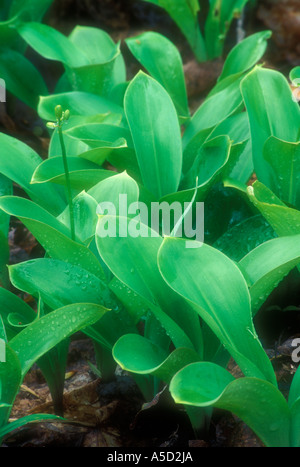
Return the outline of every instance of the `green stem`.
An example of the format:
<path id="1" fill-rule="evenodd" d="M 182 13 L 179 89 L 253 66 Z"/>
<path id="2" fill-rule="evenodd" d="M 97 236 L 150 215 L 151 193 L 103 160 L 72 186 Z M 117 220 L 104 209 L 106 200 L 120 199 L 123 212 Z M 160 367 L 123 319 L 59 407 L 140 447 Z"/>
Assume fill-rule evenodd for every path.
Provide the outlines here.
<path id="1" fill-rule="evenodd" d="M 58 124 L 58 132 L 61 148 L 65 174 L 66 184 L 66 189 L 68 202 L 69 206 L 70 222 L 71 233 L 71 237 L 75 242 L 75 230 L 74 217 L 73 204 L 71 187 L 70 180 L 68 165 L 65 146 L 63 137 L 62 132 L 62 126 Z"/>

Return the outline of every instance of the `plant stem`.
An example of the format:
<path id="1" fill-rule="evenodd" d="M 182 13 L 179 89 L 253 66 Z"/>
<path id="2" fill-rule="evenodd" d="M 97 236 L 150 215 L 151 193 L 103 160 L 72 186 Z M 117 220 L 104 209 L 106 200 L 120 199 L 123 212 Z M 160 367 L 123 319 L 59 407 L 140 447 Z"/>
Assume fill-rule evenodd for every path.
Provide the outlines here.
<path id="1" fill-rule="evenodd" d="M 75 242 L 75 230 L 74 217 L 73 204 L 71 187 L 70 180 L 68 165 L 66 151 L 63 137 L 62 132 L 62 126 L 60 123 L 57 128 L 58 128 L 58 132 L 61 148 L 65 174 L 66 184 L 66 190 L 69 207 L 70 223 L 71 233 L 71 237 Z"/>

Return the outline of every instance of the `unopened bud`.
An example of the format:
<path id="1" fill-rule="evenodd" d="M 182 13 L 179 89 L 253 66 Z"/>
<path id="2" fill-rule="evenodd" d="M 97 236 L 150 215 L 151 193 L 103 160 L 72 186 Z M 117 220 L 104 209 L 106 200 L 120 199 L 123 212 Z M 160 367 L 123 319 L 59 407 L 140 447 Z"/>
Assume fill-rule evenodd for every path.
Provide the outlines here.
<path id="1" fill-rule="evenodd" d="M 64 113 L 64 121 L 68 121 L 70 116 L 70 111 L 68 110 L 67 109 Z"/>
<path id="2" fill-rule="evenodd" d="M 52 122 L 47 122 L 46 125 L 49 129 L 55 129 L 56 128 L 56 124 Z"/>
<path id="3" fill-rule="evenodd" d="M 61 120 L 63 113 L 61 105 L 57 105 L 55 108 L 55 115 L 57 120 Z"/>

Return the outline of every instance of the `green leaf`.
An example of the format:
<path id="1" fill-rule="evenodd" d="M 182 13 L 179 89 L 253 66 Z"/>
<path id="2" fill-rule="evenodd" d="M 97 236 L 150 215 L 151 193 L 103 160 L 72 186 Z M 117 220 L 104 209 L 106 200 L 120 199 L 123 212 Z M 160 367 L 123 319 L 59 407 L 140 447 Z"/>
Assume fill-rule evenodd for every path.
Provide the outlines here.
<path id="1" fill-rule="evenodd" d="M 111 113 L 124 115 L 121 107 L 105 98 L 91 93 L 85 92 L 73 91 L 50 95 L 51 96 L 41 96 L 38 107 L 38 113 L 41 118 L 47 121 L 56 121 L 54 109 L 56 105 L 60 104 L 65 109 L 69 109 L 72 116 L 91 116 L 99 114 Z"/>
<path id="2" fill-rule="evenodd" d="M 286 236 L 298 234 L 300 233 L 300 211 L 288 207 L 278 198 L 274 194 L 274 193 L 261 183 L 257 181 L 250 187 L 248 187 L 246 192 L 250 200 L 266 219 L 278 235 L 279 236 Z"/>
<path id="3" fill-rule="evenodd" d="M 88 245 L 95 234 L 96 225 L 98 220 L 97 211 L 97 203 L 95 199 L 84 191 L 73 198 L 73 214 L 74 218 L 75 230 L 77 236 L 82 243 Z M 58 216 L 58 220 L 68 227 L 70 229 L 70 211 L 68 205 L 65 210 Z M 104 275 L 102 270 L 99 277 L 104 279 Z M 89 258 L 89 261 L 93 262 L 90 254 L 88 254 Z M 98 267 L 93 271 L 98 276 L 97 271 Z M 87 269 L 87 262 L 85 266 Z"/>
<path id="4" fill-rule="evenodd" d="M 240 89 L 240 83 L 244 75 L 241 75 L 230 77 L 224 80 L 219 84 L 219 88 L 216 88 L 213 94 L 209 95 L 194 114 L 190 122 L 187 126 L 183 136 L 183 147 L 185 151 L 187 145 L 197 133 L 206 129 L 212 129 L 224 120 L 238 111 L 241 107 L 243 101 Z"/>
<path id="5" fill-rule="evenodd" d="M 170 390 L 175 402 L 203 407 L 212 405 L 217 408 L 230 411 L 236 415 L 250 427 L 268 447 L 289 447 L 290 413 L 286 402 L 283 396 L 276 387 L 266 381 L 251 377 L 241 378 L 235 380 L 231 374 L 222 368 L 212 363 L 191 363 L 177 373 L 170 384 Z"/>
<path id="6" fill-rule="evenodd" d="M 38 165 L 35 170 L 32 176 L 31 184 L 50 182 L 57 183 L 57 179 L 61 180 L 61 176 L 65 176 L 65 172 L 64 167 L 63 160 L 61 156 L 55 156 L 45 160 Z M 72 157 L 68 156 L 68 166 L 70 174 L 71 184 L 73 186 L 73 173 L 88 171 L 95 169 L 97 170 L 98 166 L 88 161 L 82 159 L 78 157 Z"/>
<path id="7" fill-rule="evenodd" d="M 290 80 L 296 84 L 297 85 L 299 85 L 300 75 L 300 66 L 298 66 L 291 70 L 290 75 Z"/>
<path id="8" fill-rule="evenodd" d="M 21 365 L 16 353 L 10 346 L 6 344 L 5 347 L 5 361 L 0 362 L 0 370 L 1 392 L 1 402 L 7 406 L 0 407 L 0 427 L 5 426 L 8 420 L 12 405 L 14 401 L 20 386 L 22 378 L 21 371 Z"/>
<path id="9" fill-rule="evenodd" d="M 91 326 L 97 322 L 107 310 L 99 305 L 88 303 L 80 303 L 66 306 L 51 312 L 33 323 L 22 331 L 10 341 L 10 346 L 16 353 L 20 361 L 22 370 L 22 376 L 23 378 L 33 364 L 43 355 L 64 339 L 88 326 Z"/>
<path id="10" fill-rule="evenodd" d="M 43 17 L 46 12 L 53 2 L 53 0 L 44 0 L 41 2 L 38 0 L 14 0 L 11 2 L 9 13 L 9 17 L 17 16 L 27 21 L 29 20 L 34 21 L 40 21 Z"/>
<path id="11" fill-rule="evenodd" d="M 251 297 L 253 315 L 255 314 L 270 294 L 291 270 L 300 263 L 300 235 L 292 235 L 294 236 L 276 238 L 266 242 L 256 248 L 247 255 L 239 262 L 239 266 L 243 272 L 248 283 Z"/>
<path id="12" fill-rule="evenodd" d="M 128 88 L 125 95 L 125 112 L 131 132 L 144 185 L 151 192 L 159 198 L 169 193 L 176 191 L 180 180 L 182 164 L 181 137 L 180 128 L 175 108 L 169 96 L 162 86 L 152 78 L 140 71 L 137 76 L 133 79 Z"/>
<path id="13" fill-rule="evenodd" d="M 226 231 L 213 245 L 216 248 L 228 256 L 234 261 L 239 261 L 251 251 L 261 244 L 275 237 L 276 235 L 274 231 L 262 215 L 255 215 L 257 216 L 252 216 L 234 226 Z"/>
<path id="14" fill-rule="evenodd" d="M 96 28 L 90 27 L 76 26 L 69 36 L 70 42 L 76 46 L 84 55 L 88 57 L 89 64 L 84 66 L 73 66 L 71 70 L 67 70 L 67 75 L 74 91 L 85 91 L 101 95 L 109 95 L 110 91 L 117 85 L 126 81 L 126 73 L 125 64 L 120 52 L 120 43 L 116 44 L 106 32 Z"/>
<path id="15" fill-rule="evenodd" d="M 139 198 L 139 188 L 134 179 L 129 176 L 125 171 L 124 173 L 114 175 L 102 181 L 93 187 L 87 193 L 94 198 L 102 207 L 101 211 L 113 207 L 114 211 L 109 214 L 122 215 L 126 215 L 128 206 L 135 203 L 136 209 Z M 98 209 L 97 214 L 104 214 Z M 106 206 L 108 202 L 110 206 Z"/>
<path id="16" fill-rule="evenodd" d="M 21 221 L 41 244 L 50 257 L 75 264 L 84 268 L 91 273 L 103 280 L 105 279 L 104 273 L 99 262 L 92 252 L 83 245 L 70 239 L 70 233 L 68 228 L 56 218 L 31 201 L 22 198 L 14 197 L 1 197 L 0 202 L 1 208 L 11 215 L 18 217 Z"/>
<path id="17" fill-rule="evenodd" d="M 0 76 L 5 82 L 7 90 L 9 91 L 19 99 L 36 110 L 39 95 L 48 95 L 48 90 L 42 77 L 33 64 L 23 55 L 17 51 L 12 49 L 2 48 L 0 50 Z M 23 79 L 25 75 L 27 79 Z"/>
<path id="18" fill-rule="evenodd" d="M 299 209 L 300 207 L 300 191 L 299 187 L 300 167 L 300 142 L 294 143 L 287 142 L 271 136 L 266 142 L 263 149 L 263 153 L 265 160 L 269 163 L 273 170 L 272 177 L 273 181 L 272 186 L 276 188 L 274 192 L 281 200 Z"/>
<path id="19" fill-rule="evenodd" d="M 182 60 L 178 50 L 173 43 L 161 34 L 154 32 L 147 32 L 126 40 L 126 43 L 132 53 L 145 69 L 166 89 L 173 101 L 179 115 L 189 117 L 189 111 Z"/>
<path id="20" fill-rule="evenodd" d="M 1 150 L 0 161 L 0 173 L 1 173 L 22 187 L 32 200 L 49 210 L 53 214 L 57 214 L 63 210 L 66 204 L 55 187 L 45 184 L 42 186 L 29 184 L 36 167 L 43 161 L 34 150 L 22 142 L 1 132 L 0 137 Z M 18 169 L 22 166 L 22 170 Z"/>
<path id="21" fill-rule="evenodd" d="M 190 303 L 217 336 L 236 361 L 245 375 L 256 376 L 270 381 L 276 385 L 276 378 L 270 362 L 261 345 L 256 334 L 252 320 L 250 302 L 250 296 L 246 282 L 241 272 L 234 262 L 217 250 L 207 245 L 194 241 L 195 248 L 186 248 L 185 239 L 166 237 L 158 253 L 158 263 L 160 271 L 167 284 L 176 292 Z"/>
<path id="22" fill-rule="evenodd" d="M 191 169 L 187 173 L 181 183 L 180 188 L 182 190 L 194 187 L 197 180 L 198 200 L 203 200 L 206 194 L 213 184 L 216 183 L 218 178 L 221 174 L 229 160 L 231 146 L 231 142 L 228 136 L 218 136 L 205 142 L 200 148 Z"/>
<path id="23" fill-rule="evenodd" d="M 28 424 L 30 424 L 36 422 L 41 423 L 49 421 L 49 422 L 54 421 L 58 422 L 57 421 L 61 422 L 65 420 L 61 417 L 51 414 L 32 414 L 19 418 L 21 419 L 15 420 L 7 424 L 2 428 L 0 430 L 0 438 L 4 437 L 5 436 L 13 431 L 22 427 Z"/>
<path id="24" fill-rule="evenodd" d="M 276 187 L 272 178 L 272 170 L 269 164 L 263 157 L 263 150 L 265 143 L 271 135 L 285 141 L 292 143 L 298 142 L 298 138 L 300 122 L 300 112 L 298 104 L 293 101 L 291 90 L 287 81 L 283 75 L 277 71 L 255 67 L 244 79 L 241 84 L 242 93 L 249 117 L 252 142 L 252 146 L 254 169 L 259 181 L 275 192 Z"/>
<path id="25" fill-rule="evenodd" d="M 239 16 L 248 0 L 227 0 L 225 3 L 221 0 L 211 0 L 209 11 L 205 24 L 205 40 L 208 56 L 211 60 L 212 59 L 222 56 L 225 39 L 233 19 Z"/>
<path id="26" fill-rule="evenodd" d="M 234 75 L 234 74 L 247 71 L 251 68 L 261 59 L 265 52 L 267 47 L 267 40 L 271 37 L 272 33 L 271 31 L 263 31 L 251 35 L 240 42 L 236 46 L 232 48 L 225 61 L 222 72 L 219 78 L 219 82 L 220 81 L 230 75 Z"/>
<path id="27" fill-rule="evenodd" d="M 180 299 L 167 285 L 162 278 L 157 266 L 157 256 L 158 250 L 162 242 L 162 238 L 146 226 L 135 219 L 118 218 L 111 216 L 105 216 L 99 219 L 96 234 L 96 242 L 99 253 L 103 260 L 116 277 L 136 293 L 144 298 L 151 304 L 159 308 L 171 318 L 184 332 L 189 338 L 197 351 L 201 348 L 201 331 L 198 317 L 185 301 Z M 115 223 L 116 229 L 116 236 L 104 236 L 107 223 Z M 129 230 L 132 234 L 134 230 L 138 235 L 133 234 L 134 236 L 126 234 Z M 142 231 L 144 236 L 140 235 Z"/>
<path id="28" fill-rule="evenodd" d="M 37 316 L 36 312 L 23 300 L 14 293 L 4 289 L 5 288 L 0 288 L 1 315 L 4 324 L 8 339 L 9 340 L 23 328 L 19 326 L 12 326 L 11 316 L 18 316 L 18 323 L 21 323 L 21 326 L 26 325 L 33 321 Z"/>
<path id="29" fill-rule="evenodd" d="M 86 55 L 77 47 L 64 35 L 57 30 L 45 24 L 41 24 L 36 22 L 27 22 L 20 24 L 17 28 L 18 32 L 21 36 L 34 50 L 45 58 L 52 60 L 60 61 L 68 67 L 77 67 L 87 65 L 89 61 Z"/>
<path id="30" fill-rule="evenodd" d="M 157 377 L 166 383 L 169 383 L 174 374 L 189 363 L 199 361 L 199 356 L 194 350 L 186 348 L 178 348 L 168 355 L 165 351 L 145 337 L 134 334 L 123 336 L 118 340 L 113 349 L 113 356 L 116 361 L 124 370 L 140 374 L 149 374 Z"/>
<path id="31" fill-rule="evenodd" d="M 200 9 L 199 4 L 197 0 L 178 0 L 175 2 L 171 0 L 143 0 L 164 8 L 175 22 L 187 39 L 196 57 L 200 61 L 206 61 L 206 51 L 204 42 L 198 21 L 198 13 Z"/>

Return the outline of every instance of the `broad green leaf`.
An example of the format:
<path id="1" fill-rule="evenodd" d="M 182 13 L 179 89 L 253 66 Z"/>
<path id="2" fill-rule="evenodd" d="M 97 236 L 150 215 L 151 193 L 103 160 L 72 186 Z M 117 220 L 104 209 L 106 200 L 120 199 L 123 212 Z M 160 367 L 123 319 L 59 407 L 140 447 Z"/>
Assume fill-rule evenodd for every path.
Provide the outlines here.
<path id="1" fill-rule="evenodd" d="M 12 17 L 17 16 L 27 21 L 30 19 L 32 21 L 40 21 L 46 12 L 53 2 L 53 0 L 44 0 L 41 2 L 38 0 L 13 0 L 10 4 L 9 16 Z"/>
<path id="2" fill-rule="evenodd" d="M 18 315 L 18 324 L 21 325 L 29 324 L 31 322 L 37 317 L 37 313 L 23 300 L 14 293 L 4 289 L 5 288 L 0 288 L 0 297 L 1 309 L 0 314 L 2 319 L 6 330 L 8 341 L 17 333 L 22 329 L 20 326 L 13 326 L 11 320 L 12 315 Z"/>
<path id="3" fill-rule="evenodd" d="M 137 76 L 133 79 L 128 88 L 125 95 L 125 111 L 135 148 L 143 182 L 147 189 L 159 198 L 169 193 L 176 191 L 180 180 L 182 165 L 181 135 L 180 128 L 175 108 L 169 96 L 162 86 L 152 78 L 140 71 Z"/>
<path id="4" fill-rule="evenodd" d="M 300 395 L 300 367 L 298 367 L 296 373 L 294 374 L 292 382 L 290 388 L 288 399 L 288 403 L 290 407 L 299 399 Z"/>
<path id="5" fill-rule="evenodd" d="M 58 344 L 64 339 L 88 326 L 95 324 L 104 314 L 107 310 L 98 304 L 93 304 L 89 303 L 72 304 L 53 311 L 34 322 L 23 330 L 10 341 L 10 345 L 17 355 L 20 360 L 22 371 L 23 378 L 33 364 L 43 355 Z"/>
<path id="6" fill-rule="evenodd" d="M 2 47 L 4 48 L 0 48 L 0 77 L 5 80 L 6 87 L 12 94 L 32 108 L 36 109 L 38 102 L 39 95 L 48 95 L 48 90 L 42 76 L 32 63 L 23 55 L 17 51 Z M 27 79 L 23 79 L 25 75 Z"/>
<path id="7" fill-rule="evenodd" d="M 75 229 L 76 234 L 80 241 L 85 244 L 88 245 L 95 234 L 95 231 L 98 219 L 97 212 L 97 203 L 94 198 L 84 191 L 83 191 L 73 198 L 73 213 Z M 70 211 L 68 205 L 65 210 L 58 216 L 58 220 L 68 227 L 70 229 Z M 103 272 L 100 277 L 104 278 Z M 86 269 L 88 264 L 85 264 Z M 94 271 L 97 276 L 96 270 Z M 86 256 L 90 256 L 90 252 L 89 254 Z M 91 257 L 88 259 L 91 260 Z"/>
<path id="8" fill-rule="evenodd" d="M 199 361 L 199 356 L 195 351 L 189 348 L 181 348 L 175 349 L 172 353 L 168 354 L 162 349 L 147 338 L 134 334 L 132 335 L 125 335 L 118 340 L 113 349 L 113 356 L 116 361 L 124 370 L 140 374 L 150 374 L 157 377 L 166 383 L 169 383 L 174 374 L 189 363 Z"/>
<path id="9" fill-rule="evenodd" d="M 260 245 L 243 258 L 239 263 L 242 272 L 245 273 L 245 277 L 248 283 L 252 302 L 252 311 L 254 315 L 280 281 L 295 267 L 300 263 L 300 235 L 292 235 L 294 236 L 282 237 L 270 240 Z"/>
<path id="10" fill-rule="evenodd" d="M 261 183 L 257 181 L 250 187 L 248 187 L 246 192 L 250 200 L 266 219 L 272 227 L 278 236 L 285 236 L 300 234 L 300 211 L 286 206 L 281 200 L 274 195 L 274 193 Z"/>
<path id="11" fill-rule="evenodd" d="M 167 91 L 171 97 L 180 116 L 189 116 L 189 111 L 182 60 L 178 50 L 171 41 L 159 33 L 153 32 L 147 32 L 126 40 L 126 43 L 132 53 L 141 64 Z"/>
<path id="12" fill-rule="evenodd" d="M 43 161 L 34 150 L 22 142 L 1 132 L 0 137 L 1 150 L 0 161 L 0 173 L 1 173 L 22 187 L 32 200 L 44 207 L 54 214 L 58 214 L 65 206 L 65 202 L 61 197 L 59 192 L 53 186 L 46 184 L 42 186 L 29 184 L 36 167 Z M 22 166 L 22 170 L 18 169 Z"/>
<path id="13" fill-rule="evenodd" d="M 273 180 L 272 186 L 276 188 L 275 193 L 281 200 L 299 209 L 300 207 L 300 191 L 299 187 L 300 169 L 300 142 L 294 143 L 287 142 L 271 136 L 266 142 L 263 149 L 263 153 L 265 160 L 269 163 L 273 170 L 271 176 Z"/>
<path id="14" fill-rule="evenodd" d="M 115 277 L 114 277 L 109 284 L 109 287 L 117 298 L 121 301 L 127 310 L 134 320 L 136 324 L 139 322 L 142 317 L 146 316 L 150 309 L 149 303 L 140 296 L 133 291 L 122 282 Z"/>
<path id="15" fill-rule="evenodd" d="M 47 121 L 56 121 L 54 109 L 59 103 L 63 109 L 69 109 L 72 116 L 91 116 L 100 114 L 111 113 L 124 115 L 121 107 L 105 98 L 91 93 L 85 92 L 73 91 L 63 93 L 55 94 L 48 96 L 41 96 L 38 107 L 38 113 L 41 118 Z"/>
<path id="16" fill-rule="evenodd" d="M 85 54 L 88 58 L 90 65 L 80 68 L 76 67 L 71 71 L 67 71 L 74 90 L 76 86 L 79 90 L 91 92 L 100 95 L 107 95 L 116 85 L 126 81 L 126 70 L 124 60 L 120 52 L 120 43 L 116 44 L 106 32 L 98 28 L 90 27 L 76 26 L 69 36 L 69 40 Z"/>
<path id="17" fill-rule="evenodd" d="M 243 101 L 240 89 L 240 83 L 244 75 L 241 74 L 234 78 L 230 77 L 220 83 L 220 89 L 215 91 L 215 93 L 209 96 L 205 100 L 194 114 L 183 135 L 183 149 L 185 150 L 186 146 L 197 133 L 206 129 L 213 128 L 224 120 L 238 111 L 241 107 Z"/>
<path id="18" fill-rule="evenodd" d="M 22 379 L 21 370 L 21 366 L 20 362 L 16 353 L 10 346 L 6 344 L 5 347 L 5 361 L 0 362 L 0 369 L 1 391 L 1 398 L 0 402 L 8 406 L 0 407 L 0 427 L 5 426 L 8 420 L 11 407 L 14 401 L 18 391 Z"/>
<path id="19" fill-rule="evenodd" d="M 145 225 L 135 219 L 119 218 L 111 216 L 105 216 L 99 219 L 96 234 L 96 241 L 99 253 L 103 260 L 116 277 L 136 293 L 141 296 L 153 305 L 158 306 L 178 324 L 190 339 L 197 350 L 201 349 L 201 331 L 198 317 L 185 301 L 180 299 L 167 285 L 162 278 L 157 266 L 157 254 L 162 241 L 160 236 Z M 116 228 L 115 236 L 111 236 L 110 227 Z M 108 235 L 104 235 L 108 227 Z"/>
<path id="20" fill-rule="evenodd" d="M 38 165 L 35 170 L 32 176 L 31 184 L 44 183 L 50 181 L 57 183 L 57 178 L 65 175 L 63 160 L 61 156 L 56 156 L 45 160 Z M 82 159 L 78 157 L 68 157 L 68 166 L 70 174 L 71 186 L 73 185 L 72 178 L 72 173 L 80 171 L 80 172 L 89 171 L 92 169 L 98 169 L 97 165 L 96 165 L 89 161 Z"/>
<path id="21" fill-rule="evenodd" d="M 95 165 L 89 161 L 76 157 L 68 157 L 69 167 L 69 178 L 71 187 L 79 192 L 90 189 L 95 185 L 109 177 L 113 176 L 116 173 L 105 169 L 95 168 Z M 60 155 L 56 157 L 52 157 L 44 161 L 38 166 L 33 174 L 31 184 L 44 184 L 45 182 L 49 182 L 60 185 L 66 186 L 66 180 L 64 168 L 62 166 L 62 159 Z M 86 167 L 89 165 L 94 168 L 87 169 L 82 167 Z"/>
<path id="22" fill-rule="evenodd" d="M 251 251 L 261 244 L 275 237 L 276 235 L 274 231 L 264 217 L 260 215 L 252 216 L 238 224 L 228 230 L 215 242 L 213 246 L 228 256 L 234 261 L 239 261 Z"/>
<path id="23" fill-rule="evenodd" d="M 245 280 L 241 272 L 234 262 L 217 250 L 207 245 L 195 241 L 195 248 L 186 248 L 185 239 L 166 237 L 158 253 L 158 263 L 160 271 L 167 284 L 177 293 L 191 303 L 194 308 L 213 331 L 236 361 L 245 375 L 256 376 L 270 381 L 276 385 L 276 379 L 270 362 L 259 341 L 252 321 L 249 291 Z"/>
<path id="24" fill-rule="evenodd" d="M 253 66 L 261 59 L 265 52 L 267 47 L 267 40 L 271 37 L 272 33 L 271 31 L 263 31 L 251 35 L 243 40 L 234 47 L 232 49 L 229 53 L 225 61 L 223 69 L 221 74 L 218 81 L 220 81 L 230 75 L 233 75 L 237 73 L 244 72 L 248 70 Z"/>
<path id="25" fill-rule="evenodd" d="M 299 86 L 300 82 L 300 66 L 293 68 L 292 71 L 290 73 L 290 79 L 295 85 Z"/>
<path id="26" fill-rule="evenodd" d="M 72 68 L 87 65 L 89 61 L 88 57 L 64 35 L 57 30 L 45 24 L 41 24 L 36 22 L 26 22 L 19 25 L 17 29 L 22 38 L 37 52 L 44 57 L 51 60 L 61 61 L 65 65 Z"/>
<path id="27" fill-rule="evenodd" d="M 248 425 L 259 437 L 267 447 L 290 447 L 289 433 L 290 429 L 290 414 L 287 403 L 278 389 L 266 381 L 251 377 L 236 379 L 228 372 L 222 368 L 212 363 L 203 362 L 190 364 L 177 373 L 170 384 L 170 390 L 175 402 L 203 407 L 212 405 L 217 408 L 230 411 L 236 415 Z"/>
<path id="28" fill-rule="evenodd" d="M 201 190 L 201 198 L 204 199 L 205 195 L 214 182 L 215 183 L 218 176 L 221 173 L 229 159 L 231 146 L 231 142 L 228 136 L 218 136 L 205 142 L 200 148 L 191 169 L 188 171 L 180 185 L 180 189 L 184 190 L 195 186 L 195 182 L 197 181 L 197 186 L 198 194 Z"/>
<path id="29" fill-rule="evenodd" d="M 241 88 L 244 100 L 249 116 L 253 155 L 254 169 L 258 179 L 269 188 L 274 191 L 276 190 L 272 177 L 272 170 L 269 163 L 263 157 L 263 149 L 266 141 L 271 136 L 293 143 L 298 142 L 299 129 L 300 123 L 300 110 L 298 104 L 293 101 L 290 87 L 285 77 L 280 73 L 276 71 L 259 67 L 255 67 L 244 79 L 241 84 Z"/>
<path id="30" fill-rule="evenodd" d="M 164 8 L 175 22 L 187 39 L 198 61 L 205 61 L 207 57 L 206 54 L 205 44 L 203 39 L 198 21 L 198 13 L 200 9 L 199 4 L 197 0 L 177 0 L 175 3 L 174 0 L 143 0 Z"/>
<path id="31" fill-rule="evenodd" d="M 211 0 L 209 11 L 205 24 L 205 42 L 209 59 L 213 59 L 222 56 L 225 39 L 231 24 L 232 20 L 240 15 L 248 0 L 226 0 L 226 2 L 219 0 Z"/>
<path id="32" fill-rule="evenodd" d="M 114 175 L 102 181 L 93 187 L 87 193 L 94 198 L 100 206 L 97 211 L 98 214 L 104 214 L 103 210 L 108 210 L 109 215 L 120 215 L 126 216 L 129 205 L 135 203 L 136 209 L 138 208 L 139 192 L 139 188 L 136 182 L 125 172 Z M 109 211 L 113 208 L 113 212 Z"/>
<path id="33" fill-rule="evenodd" d="M 29 261 L 14 265 L 9 267 L 10 280 L 15 287 L 28 293 L 35 297 L 40 297 L 50 308 L 55 309 L 71 304 L 82 303 L 91 303 L 100 304 L 109 310 L 102 319 L 100 324 L 85 329 L 85 333 L 110 349 L 121 335 L 128 333 L 135 333 L 136 329 L 129 315 L 118 300 L 114 296 L 106 283 L 85 269 L 81 267 L 62 261 L 51 259 L 42 258 L 35 260 Z M 55 295 L 52 294 L 55 289 Z"/>
<path id="34" fill-rule="evenodd" d="M 1 197 L 0 202 L 1 208 L 11 215 L 18 217 L 40 243 L 46 251 L 50 257 L 76 265 L 83 267 L 93 274 L 104 280 L 105 277 L 101 266 L 99 262 L 92 252 L 83 245 L 70 239 L 70 235 L 68 227 L 50 214 L 31 201 L 22 198 L 14 197 Z"/>

